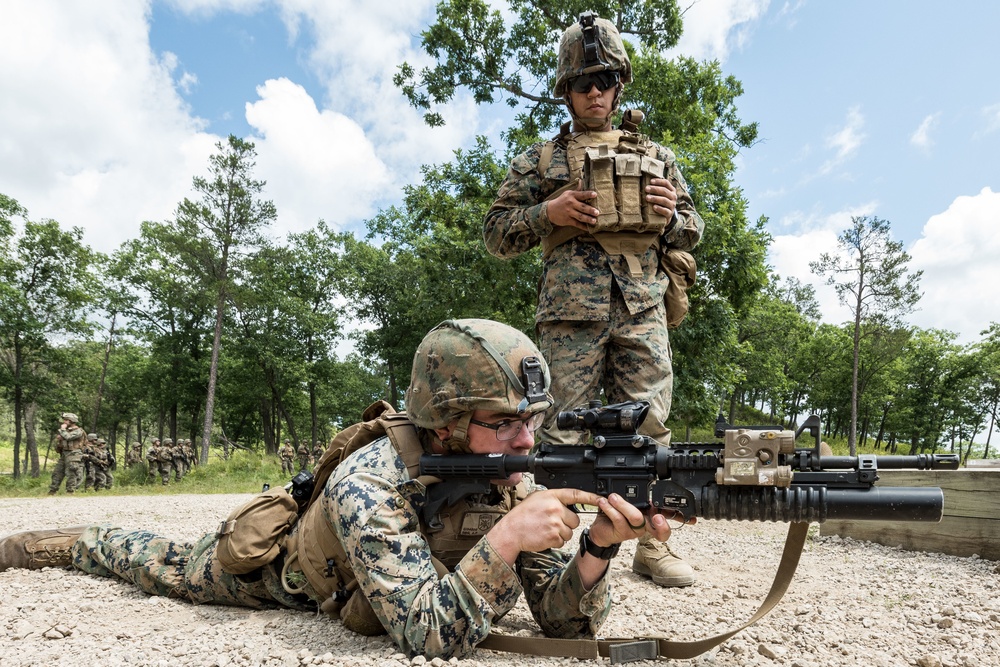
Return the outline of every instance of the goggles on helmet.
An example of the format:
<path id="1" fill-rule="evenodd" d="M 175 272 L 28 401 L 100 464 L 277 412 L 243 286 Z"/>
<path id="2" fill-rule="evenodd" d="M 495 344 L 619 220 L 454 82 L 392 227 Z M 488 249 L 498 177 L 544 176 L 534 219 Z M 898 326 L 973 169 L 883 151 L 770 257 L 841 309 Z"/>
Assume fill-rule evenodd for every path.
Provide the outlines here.
<path id="1" fill-rule="evenodd" d="M 589 92 L 593 86 L 596 86 L 601 93 L 610 88 L 617 86 L 620 80 L 620 74 L 616 71 L 601 71 L 598 72 L 586 74 L 570 79 L 568 83 L 570 89 L 574 92 L 583 94 Z"/>
<path id="2" fill-rule="evenodd" d="M 507 441 L 515 439 L 520 433 L 523 427 L 527 428 L 529 433 L 533 433 L 540 427 L 544 420 L 545 413 L 542 410 L 522 419 L 503 419 L 494 423 L 489 423 L 474 419 L 470 419 L 470 423 L 489 429 L 494 430 L 497 440 L 502 441 Z"/>

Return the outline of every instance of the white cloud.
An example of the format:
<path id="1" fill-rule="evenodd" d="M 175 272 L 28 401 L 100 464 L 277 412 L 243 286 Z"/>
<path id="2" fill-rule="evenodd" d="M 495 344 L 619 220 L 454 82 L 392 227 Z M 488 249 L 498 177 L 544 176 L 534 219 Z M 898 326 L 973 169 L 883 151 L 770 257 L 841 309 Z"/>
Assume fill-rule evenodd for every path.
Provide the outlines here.
<path id="1" fill-rule="evenodd" d="M 724 62 L 731 50 L 739 50 L 748 39 L 755 22 L 763 16 L 769 4 L 769 0 L 710 0 L 690 3 L 682 3 L 684 30 L 678 45 L 671 53 L 679 53 L 699 60 L 714 59 Z"/>
<path id="2" fill-rule="evenodd" d="M 959 333 L 961 342 L 968 343 L 979 339 L 979 333 L 992 322 L 1000 321 L 1000 302 L 996 297 L 996 290 L 1000 282 L 1000 236 L 997 232 L 997 222 L 1000 218 L 1000 195 L 986 186 L 977 195 L 957 197 L 946 211 L 931 217 L 923 228 L 922 237 L 909 249 L 912 269 L 924 271 L 921 285 L 924 295 L 919 305 L 921 309 L 910 318 L 913 323 L 924 328 L 944 328 Z"/>
<path id="3" fill-rule="evenodd" d="M 287 79 L 269 80 L 257 89 L 260 100 L 246 105 L 246 119 L 261 137 L 253 139 L 257 147 L 259 177 L 267 181 L 267 196 L 273 200 L 281 218 L 283 231 L 303 231 L 313 226 L 320 217 L 336 227 L 374 214 L 373 203 L 382 199 L 387 191 L 398 189 L 387 167 L 375 154 L 375 148 L 355 121 L 333 111 L 320 111 L 305 90 Z"/>
<path id="4" fill-rule="evenodd" d="M 6 91 L 0 106 L 0 182 L 4 193 L 22 202 L 33 219 L 55 218 L 65 225 L 85 228 L 85 241 L 98 250 L 109 251 L 137 233 L 140 220 L 166 218 L 189 189 L 191 176 L 203 169 L 216 138 L 202 132 L 202 122 L 192 116 L 173 86 L 170 59 L 156 60 L 148 44 L 148 5 L 130 0 L 102 3 L 100 12 L 90 4 L 37 0 L 30 3 L 6 3 L 0 27 L 0 90 Z"/>
<path id="5" fill-rule="evenodd" d="M 432 129 L 424 123 L 421 113 L 410 107 L 392 81 L 399 64 L 405 61 L 419 69 L 432 64 L 414 40 L 433 16 L 434 0 L 410 0 L 406 3 L 371 3 L 366 0 L 283 0 L 282 14 L 290 30 L 308 26 L 314 34 L 316 46 L 308 60 L 327 90 L 322 106 L 356 119 L 378 151 L 379 156 L 397 175 L 400 183 L 418 179 L 420 165 L 450 160 L 454 149 L 468 146 L 479 125 L 479 109 L 463 92 L 442 112 L 446 121 L 445 127 Z"/>
<path id="6" fill-rule="evenodd" d="M 933 145 L 933 141 L 930 136 L 931 131 L 937 124 L 941 113 L 935 113 L 924 118 L 920 125 L 910 137 L 910 141 L 911 145 L 924 150 L 928 149 Z"/>
<path id="7" fill-rule="evenodd" d="M 848 110 L 845 125 L 840 129 L 827 137 L 825 143 L 826 147 L 832 149 L 835 154 L 820 169 L 820 173 L 826 174 L 855 155 L 859 149 L 865 137 L 863 130 L 864 124 L 864 117 L 857 105 Z"/>

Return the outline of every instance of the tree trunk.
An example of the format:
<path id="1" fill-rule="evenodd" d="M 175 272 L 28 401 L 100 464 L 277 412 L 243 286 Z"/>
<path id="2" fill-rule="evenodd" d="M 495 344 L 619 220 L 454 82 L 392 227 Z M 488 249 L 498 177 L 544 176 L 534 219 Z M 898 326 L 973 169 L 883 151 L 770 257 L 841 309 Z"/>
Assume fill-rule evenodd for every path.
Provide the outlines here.
<path id="1" fill-rule="evenodd" d="M 117 313 L 113 313 L 109 331 L 109 336 L 102 365 L 102 369 L 96 399 L 96 403 L 92 429 L 93 432 L 97 432 L 99 416 L 104 388 L 105 386 L 106 375 L 110 354 L 113 343 L 113 338 Z"/>
<path id="2" fill-rule="evenodd" d="M 36 436 L 36 423 L 37 405 L 33 400 L 25 406 L 25 423 L 24 423 L 26 439 L 26 458 L 30 463 L 25 463 L 25 471 L 33 478 L 38 478 L 40 475 L 40 470 L 38 450 Z"/>
<path id="3" fill-rule="evenodd" d="M 20 453 L 21 437 L 23 390 L 21 383 L 21 377 L 23 362 L 23 352 L 19 332 L 14 331 L 14 417 L 15 421 L 14 430 L 13 477 L 16 481 L 20 476 Z"/>

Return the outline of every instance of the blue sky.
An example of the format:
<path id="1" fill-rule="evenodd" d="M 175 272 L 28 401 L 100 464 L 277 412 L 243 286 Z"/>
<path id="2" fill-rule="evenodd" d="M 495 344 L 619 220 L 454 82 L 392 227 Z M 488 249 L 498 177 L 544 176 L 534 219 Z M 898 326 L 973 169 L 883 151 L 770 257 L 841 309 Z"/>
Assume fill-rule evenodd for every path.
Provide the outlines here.
<path id="1" fill-rule="evenodd" d="M 418 180 L 420 165 L 443 162 L 481 133 L 496 138 L 507 117 L 505 108 L 479 108 L 464 94 L 443 110 L 448 125 L 431 131 L 390 83 L 399 62 L 426 63 L 418 37 L 433 15 L 433 0 L 375 4 L 358 0 L 104 0 L 15 0 L 5 3 L 0 33 L 0 191 L 24 203 L 33 219 L 52 218 L 85 228 L 85 241 L 106 253 L 137 233 L 141 220 L 166 220 L 190 189 L 191 177 L 203 174 L 214 144 L 232 132 L 258 144 L 258 172 L 280 212 L 274 235 L 311 228 L 320 217 L 335 226 L 360 231 L 366 218 L 400 199 L 402 185 Z M 922 309 L 910 318 L 915 325 L 951 329 L 969 343 L 1000 313 L 992 288 L 1000 282 L 1000 168 L 1000 89 L 995 83 L 1000 44 L 993 33 L 1000 20 L 1000 3 L 970 1 L 948 5 L 917 0 L 839 1 L 697 0 L 685 13 L 685 35 L 675 52 L 720 61 L 724 72 L 742 80 L 745 92 L 738 102 L 742 119 L 760 124 L 760 142 L 741 153 L 736 179 L 748 200 L 750 217 L 766 216 L 774 240 L 769 259 L 779 274 L 817 283 L 807 263 L 836 246 L 836 235 L 849 225 L 852 214 L 885 217 L 924 273 Z M 825 318 L 834 323 L 848 319 L 829 287 L 817 285 Z"/>

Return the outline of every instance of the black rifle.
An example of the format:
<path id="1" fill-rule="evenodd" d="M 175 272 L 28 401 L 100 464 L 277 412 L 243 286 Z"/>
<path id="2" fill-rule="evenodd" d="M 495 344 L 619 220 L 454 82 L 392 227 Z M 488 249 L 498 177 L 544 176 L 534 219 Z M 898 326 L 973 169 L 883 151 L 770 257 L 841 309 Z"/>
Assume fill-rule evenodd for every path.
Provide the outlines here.
<path id="1" fill-rule="evenodd" d="M 820 454 L 820 418 L 811 415 L 797 432 L 773 426 L 736 427 L 725 424 L 720 415 L 715 434 L 722 442 L 702 443 L 675 442 L 666 447 L 637 432 L 648 412 L 649 404 L 643 401 L 604 406 L 599 403 L 556 415 L 559 428 L 589 432 L 592 438 L 585 446 L 540 444 L 531 455 L 484 455 L 468 454 L 422 455 L 419 474 L 437 477 L 444 481 L 429 486 L 427 500 L 421 515 L 430 530 L 440 529 L 439 511 L 473 494 L 490 492 L 490 480 L 502 480 L 517 472 L 532 472 L 537 483 L 548 488 L 574 488 L 604 496 L 615 492 L 640 509 L 675 510 L 686 520 L 697 516 L 709 519 L 794 522 L 821 522 L 832 520 L 940 521 L 944 495 L 939 487 L 875 487 L 879 469 L 958 469 L 958 455 L 922 454 L 911 456 L 833 456 Z M 807 431 L 815 442 L 810 448 L 796 448 L 796 439 Z"/>

